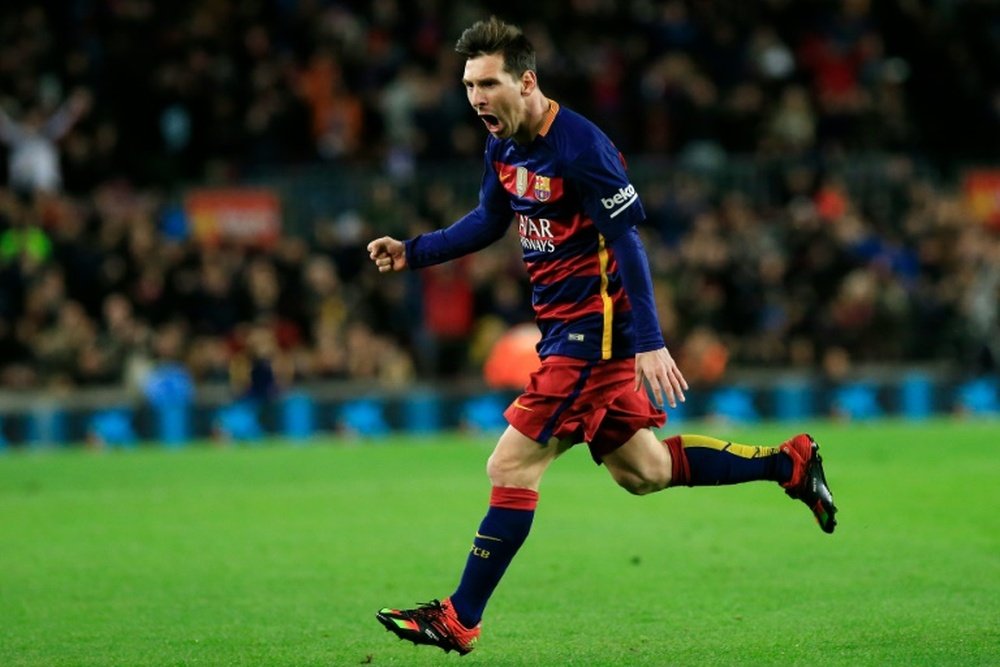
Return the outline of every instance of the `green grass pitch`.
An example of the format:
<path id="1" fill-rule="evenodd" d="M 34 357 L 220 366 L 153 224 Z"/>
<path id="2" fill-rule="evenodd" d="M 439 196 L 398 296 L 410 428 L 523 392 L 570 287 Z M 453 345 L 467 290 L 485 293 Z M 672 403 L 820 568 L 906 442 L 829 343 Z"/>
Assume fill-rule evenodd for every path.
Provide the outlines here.
<path id="1" fill-rule="evenodd" d="M 221 448 L 200 446 L 178 450 L 7 452 L 0 459 L 0 665 L 289 665 L 526 665 L 1000 665 L 1000 421 L 940 421 L 922 423 L 808 424 L 822 446 L 829 479 L 841 511 L 835 535 L 822 534 L 805 508 L 766 483 L 710 489 L 678 489 L 640 498 L 627 495 L 578 446 L 556 462 L 544 480 L 533 532 L 489 606 L 478 650 L 463 658 L 397 641 L 373 616 L 381 606 L 407 606 L 452 592 L 489 494 L 484 466 L 492 436 L 393 437 L 385 440 Z M 681 429 L 751 442 L 776 443 L 792 432 L 779 424 L 744 427 L 698 424 Z"/>

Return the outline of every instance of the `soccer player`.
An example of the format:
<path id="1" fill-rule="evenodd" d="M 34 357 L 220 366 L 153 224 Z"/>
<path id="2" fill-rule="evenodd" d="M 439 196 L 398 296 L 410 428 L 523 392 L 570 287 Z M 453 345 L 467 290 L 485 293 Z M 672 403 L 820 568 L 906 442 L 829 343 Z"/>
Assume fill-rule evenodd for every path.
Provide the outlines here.
<path id="1" fill-rule="evenodd" d="M 492 487 L 489 507 L 476 535 L 457 589 L 449 597 L 408 609 L 384 608 L 377 613 L 378 621 L 401 638 L 467 654 L 480 636 L 480 620 L 490 596 L 528 534 L 538 500 L 540 480 L 548 466 L 573 443 L 586 442 L 596 463 L 603 464 L 617 483 L 637 496 L 679 485 L 708 486 L 763 480 L 778 482 L 789 496 L 806 503 L 824 532 L 833 532 L 835 509 L 815 442 L 803 433 L 775 447 L 749 446 L 696 435 L 676 435 L 661 442 L 651 428 L 664 426 L 663 398 L 674 407 L 688 385 L 663 341 L 655 308 L 648 262 L 635 225 L 644 220 L 643 207 L 619 151 L 593 123 L 545 96 L 538 85 L 533 47 L 519 29 L 493 18 L 475 23 L 460 36 L 455 50 L 466 58 L 463 80 L 469 101 L 488 131 L 479 206 L 449 227 L 404 241 L 380 237 L 367 246 L 380 273 L 416 269 L 474 252 L 500 239 L 516 218 L 525 264 L 533 289 L 533 305 L 542 337 L 537 349 L 542 362 L 524 391 L 504 412 L 509 424 L 488 460 L 487 471 Z M 651 402 L 643 384 L 647 383 L 657 404 Z"/>

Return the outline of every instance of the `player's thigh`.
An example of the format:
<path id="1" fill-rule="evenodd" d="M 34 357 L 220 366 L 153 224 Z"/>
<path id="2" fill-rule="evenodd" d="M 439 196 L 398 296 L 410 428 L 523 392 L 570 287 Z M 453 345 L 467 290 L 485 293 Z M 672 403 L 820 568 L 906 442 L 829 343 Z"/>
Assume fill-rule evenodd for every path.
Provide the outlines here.
<path id="1" fill-rule="evenodd" d="M 668 486 L 671 478 L 671 460 L 669 451 L 652 430 L 647 428 L 641 428 L 626 443 L 603 457 L 602 462 L 616 482 L 631 492 L 641 494 L 660 490 Z"/>
<path id="2" fill-rule="evenodd" d="M 526 488 L 537 490 L 543 474 L 552 461 L 569 447 L 569 443 L 559 441 L 554 438 L 544 445 L 524 435 L 510 425 L 500 438 L 487 464 L 487 471 L 493 486 L 500 486 Z"/>

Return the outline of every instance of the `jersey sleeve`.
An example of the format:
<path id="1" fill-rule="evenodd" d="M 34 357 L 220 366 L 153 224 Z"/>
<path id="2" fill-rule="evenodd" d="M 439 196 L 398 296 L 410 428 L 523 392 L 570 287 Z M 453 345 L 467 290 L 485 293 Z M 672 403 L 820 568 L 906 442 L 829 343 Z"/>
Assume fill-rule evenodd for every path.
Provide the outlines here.
<path id="1" fill-rule="evenodd" d="M 637 230 L 633 227 L 609 244 L 615 254 L 624 288 L 632 308 L 634 323 L 634 341 L 636 352 L 643 352 L 660 349 L 665 346 L 657 314 L 650 271 L 646 253 Z"/>
<path id="2" fill-rule="evenodd" d="M 606 136 L 597 135 L 590 144 L 567 164 L 567 171 L 576 189 L 585 213 L 610 243 L 644 220 L 645 213 L 637 192 L 629 180 L 621 154 Z"/>
<path id="3" fill-rule="evenodd" d="M 622 156 L 607 137 L 595 136 L 593 145 L 571 161 L 568 167 L 586 215 L 594 221 L 595 225 L 614 251 L 625 292 L 632 307 L 636 352 L 643 352 L 662 348 L 664 344 L 656 310 L 648 261 L 636 228 L 645 218 L 645 213 L 637 192 L 628 178 Z"/>
<path id="4" fill-rule="evenodd" d="M 480 191 L 478 206 L 453 224 L 443 229 L 420 235 L 404 242 L 408 267 L 416 269 L 440 263 L 477 251 L 500 239 L 506 231 L 513 216 L 509 199 L 490 160 L 490 149 L 488 145 L 486 152 L 484 171 Z"/>

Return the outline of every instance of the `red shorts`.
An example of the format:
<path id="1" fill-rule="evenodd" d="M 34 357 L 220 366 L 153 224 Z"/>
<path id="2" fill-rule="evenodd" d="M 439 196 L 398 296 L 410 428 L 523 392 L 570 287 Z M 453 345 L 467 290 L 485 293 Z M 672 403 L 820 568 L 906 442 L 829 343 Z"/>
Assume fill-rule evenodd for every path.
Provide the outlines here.
<path id="1" fill-rule="evenodd" d="M 603 457 L 621 446 L 642 428 L 662 427 L 666 421 L 666 414 L 651 402 L 644 388 L 634 391 L 635 363 L 633 358 L 592 361 L 560 356 L 550 356 L 543 360 L 540 368 L 532 374 L 525 390 L 505 411 L 504 416 L 512 426 L 527 437 L 544 444 L 552 438 L 588 443 L 593 459 L 600 464 Z"/>

